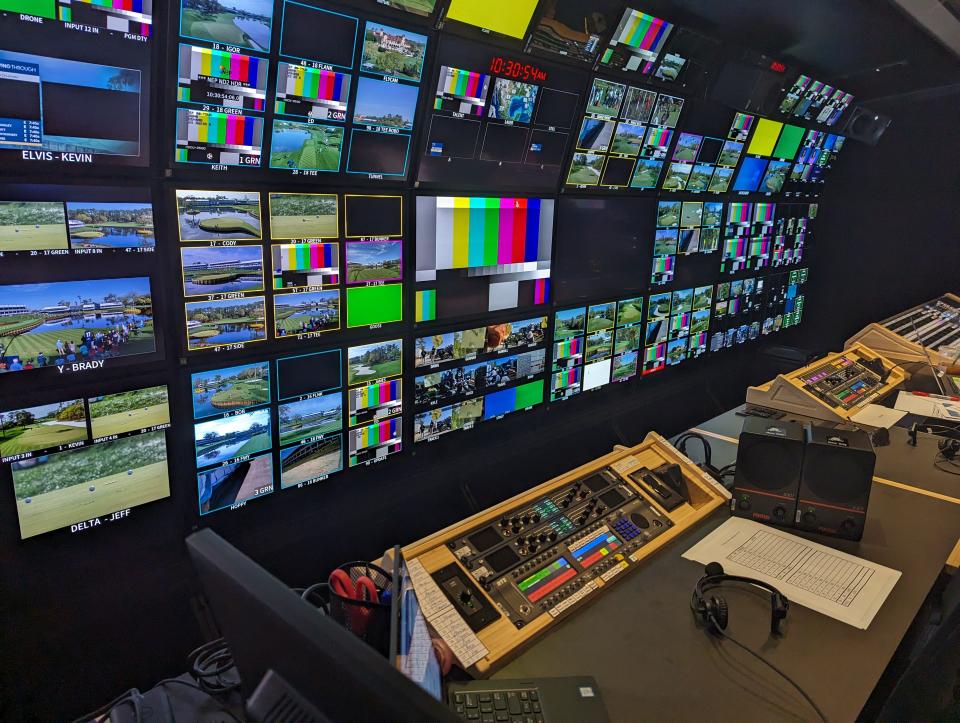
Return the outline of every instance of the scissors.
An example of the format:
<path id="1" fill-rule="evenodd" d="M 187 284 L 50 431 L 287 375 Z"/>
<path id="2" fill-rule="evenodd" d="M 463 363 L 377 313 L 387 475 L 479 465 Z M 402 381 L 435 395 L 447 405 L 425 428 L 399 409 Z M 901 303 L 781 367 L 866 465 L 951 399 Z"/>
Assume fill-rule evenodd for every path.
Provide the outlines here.
<path id="1" fill-rule="evenodd" d="M 331 590 L 342 597 L 352 600 L 364 601 L 378 603 L 379 598 L 376 586 L 370 577 L 361 574 L 354 582 L 344 570 L 336 569 L 330 573 L 329 582 Z"/>

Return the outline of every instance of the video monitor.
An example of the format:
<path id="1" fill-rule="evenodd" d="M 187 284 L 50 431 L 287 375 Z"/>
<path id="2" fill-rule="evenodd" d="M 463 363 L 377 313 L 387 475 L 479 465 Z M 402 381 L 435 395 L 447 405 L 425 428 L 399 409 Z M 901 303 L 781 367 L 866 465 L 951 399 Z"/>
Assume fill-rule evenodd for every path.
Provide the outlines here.
<path id="1" fill-rule="evenodd" d="M 799 150 L 806 131 L 803 127 L 797 126 L 790 124 L 785 124 L 779 139 L 772 153 L 773 158 L 785 161 L 793 161 L 796 157 Z"/>
<path id="2" fill-rule="evenodd" d="M 402 321 L 403 317 L 403 284 L 385 284 L 383 285 L 371 285 L 347 288 L 346 292 L 347 306 L 347 328 L 377 326 Z"/>
<path id="3" fill-rule="evenodd" d="M 347 194 L 342 198 L 344 218 L 341 223 L 341 197 L 337 194 L 286 191 L 176 190 L 188 350 L 238 351 L 247 344 L 270 339 L 288 345 L 293 341 L 303 342 L 357 327 L 378 327 L 403 320 L 403 196 Z M 235 317 L 223 316 L 222 308 L 238 312 Z M 269 335 L 264 327 L 268 314 L 271 319 Z"/>
<path id="4" fill-rule="evenodd" d="M 378 4 L 383 5 L 412 14 L 424 17 L 430 17 L 434 12 L 439 0 L 375 0 Z"/>
<path id="5" fill-rule="evenodd" d="M 84 523 L 98 525 L 115 513 L 165 498 L 170 496 L 166 435 L 164 431 L 153 431 L 49 454 L 40 454 L 11 464 L 14 493 L 16 498 L 21 540 L 51 531 Z"/>
<path id="6" fill-rule="evenodd" d="M 676 133 L 673 129 L 678 123 L 684 99 L 597 77 L 591 87 L 565 184 L 584 190 L 621 191 L 632 189 L 645 189 L 657 187 L 665 161 Z M 675 173 L 678 169 L 671 166 L 664 184 L 673 189 L 677 184 Z M 676 159 L 685 157 L 690 152 L 678 146 Z M 690 140 L 682 133 L 681 141 L 685 146 Z M 681 186 L 674 190 L 683 190 L 684 179 Z"/>
<path id="7" fill-rule="evenodd" d="M 374 422 L 401 414 L 403 409 L 402 380 L 394 379 L 355 387 L 348 392 L 349 412 L 349 422 L 350 426 L 368 425 Z"/>
<path id="8" fill-rule="evenodd" d="M 340 277 L 339 245 L 335 243 L 308 242 L 292 244 L 276 244 L 271 247 L 273 270 L 273 290 L 309 287 L 321 287 L 337 284 Z"/>
<path id="9" fill-rule="evenodd" d="M 403 343 L 400 339 L 350 347 L 347 351 L 347 395 L 352 406 L 347 434 L 350 467 L 373 464 L 402 451 L 402 400 L 398 406 L 399 390 L 402 386 L 403 360 Z"/>
<path id="10" fill-rule="evenodd" d="M 0 458 L 10 467 L 22 540 L 61 528 L 91 529 L 115 518 L 115 512 L 127 517 L 130 508 L 168 497 L 169 487 L 165 430 L 171 426 L 167 386 L 160 386 L 123 391 L 85 399 L 75 398 L 0 411 Z"/>
<path id="11" fill-rule="evenodd" d="M 845 137 L 821 131 L 808 130 L 796 159 L 789 178 L 788 190 L 799 191 L 805 191 L 809 189 L 811 184 L 819 184 L 824 182 L 826 172 L 832 167 L 833 161 L 845 143 Z"/>
<path id="12" fill-rule="evenodd" d="M 109 34 L 123 34 L 144 42 L 152 35 L 154 18 L 153 11 L 153 0 L 129 0 L 125 2 L 105 2 L 101 0 L 0 0 L 0 11 L 27 15 L 62 22 L 73 27 L 96 28 L 96 32 L 105 31 Z"/>
<path id="13" fill-rule="evenodd" d="M 771 161 L 767 167 L 759 186 L 760 191 L 774 194 L 778 193 L 782 190 L 790 172 L 792 164 L 789 162 L 775 161 Z"/>
<path id="14" fill-rule="evenodd" d="M 279 468 L 281 489 L 296 487 L 298 488 L 326 480 L 330 475 L 343 470 L 342 435 L 338 434 L 284 448 L 279 451 Z"/>
<path id="15" fill-rule="evenodd" d="M 133 186 L 122 188 L 111 187 L 36 185 L 0 185 L 0 254 L 4 257 L 27 256 L 95 255 L 129 253 L 154 253 L 156 246 L 152 198 L 148 188 Z"/>
<path id="16" fill-rule="evenodd" d="M 240 410 L 267 404 L 271 401 L 271 383 L 270 366 L 268 362 L 258 362 L 229 368 L 220 368 L 193 374 L 191 380 L 193 414 L 195 419 L 233 414 Z"/>
<path id="17" fill-rule="evenodd" d="M 772 155 L 785 124 L 764 118 L 759 118 L 753 136 L 747 149 L 747 153 L 758 156 L 769 157 Z"/>
<path id="18" fill-rule="evenodd" d="M 221 107 L 241 111 L 264 112 L 266 104 L 269 62 L 255 56 L 181 43 L 179 47 L 178 70 L 178 100 L 183 103 Z"/>
<path id="19" fill-rule="evenodd" d="M 544 304 L 548 302 L 552 250 L 554 201 L 550 199 L 510 197 L 471 197 L 417 196 L 416 265 L 417 322 L 430 321 Z"/>
<path id="20" fill-rule="evenodd" d="M 257 117 L 183 108 L 178 108 L 176 119 L 176 162 L 181 163 L 196 163 L 214 166 L 259 166 L 261 162 L 264 126 L 262 118 Z"/>
<path id="21" fill-rule="evenodd" d="M 119 360 L 156 353 L 158 348 L 155 336 L 151 284 L 149 277 L 136 277 L 4 285 L 0 285 L 0 374 L 55 368 L 61 373 L 87 371 L 112 366 Z"/>
<path id="22" fill-rule="evenodd" d="M 221 417 L 195 424 L 194 430 L 196 461 L 199 468 L 222 465 L 239 457 L 244 457 L 267 450 L 272 446 L 271 435 L 271 417 L 269 408 L 252 411 L 246 411 L 230 416 Z"/>
<path id="23" fill-rule="evenodd" d="M 274 477 L 272 453 L 247 456 L 246 458 L 199 472 L 197 476 L 199 514 L 204 515 L 224 509 L 236 509 L 253 499 L 267 495 L 274 491 Z"/>
<path id="24" fill-rule="evenodd" d="M 258 0 L 254 4 L 232 0 L 218 0 L 213 8 L 202 0 L 181 0 L 175 164 L 201 164 L 233 175 L 244 174 L 251 178 L 282 175 L 294 177 L 362 180 L 377 183 L 402 180 L 408 173 L 410 145 L 429 35 L 297 0 Z"/>
<path id="25" fill-rule="evenodd" d="M 262 237 L 260 194 L 255 191 L 230 191 L 176 190 L 177 215 L 180 241 L 259 241 Z"/>
<path id="26" fill-rule="evenodd" d="M 612 302 L 595 303 L 589 306 L 557 311 L 554 320 L 554 344 L 550 399 L 554 402 L 567 400 L 581 393 L 601 388 L 611 383 L 627 381 L 638 374 L 638 351 L 641 347 L 643 330 L 644 297 L 640 296 Z"/>
<path id="27" fill-rule="evenodd" d="M 344 198 L 345 210 L 345 236 L 349 239 L 385 239 L 393 237 L 402 237 L 404 233 L 403 218 L 403 196 L 371 195 L 362 195 L 346 194 Z"/>
<path id="28" fill-rule="evenodd" d="M 607 47 L 600 58 L 600 65 L 615 70 L 626 72 L 649 72 L 649 68 L 645 68 L 646 64 L 652 64 L 657 61 L 674 27 L 673 24 L 628 6 L 624 11 Z"/>
<path id="29" fill-rule="evenodd" d="M 342 395 L 337 392 L 308 397 L 279 404 L 278 409 L 278 419 L 279 441 L 281 447 L 296 443 L 312 442 L 342 429 L 343 418 Z"/>
<path id="30" fill-rule="evenodd" d="M 31 3 L 0 1 L 0 160 L 12 167 L 54 166 L 68 173 L 91 167 L 146 167 L 150 161 L 150 99 L 152 14 L 149 2 L 140 12 L 113 4 L 43 0 Z M 80 32 L 73 27 L 89 24 L 90 32 Z"/>
<path id="31" fill-rule="evenodd" d="M 348 373 L 348 386 L 352 387 L 361 384 L 387 378 L 398 376 L 402 375 L 402 339 L 392 341 L 380 342 L 349 348 L 347 361 Z"/>
<path id="32" fill-rule="evenodd" d="M 743 162 L 734 182 L 733 191 L 756 192 L 760 189 L 761 182 L 763 179 L 769 162 L 763 158 L 747 157 Z"/>
<path id="33" fill-rule="evenodd" d="M 571 68 L 539 61 L 535 63 L 505 55 L 501 49 L 451 37 L 442 43 L 438 55 L 438 68 L 430 87 L 434 94 L 422 147 L 418 180 L 421 186 L 465 186 L 482 188 L 507 186 L 523 190 L 549 189 L 556 185 L 570 144 L 580 129 L 576 114 L 585 80 L 585 75 Z"/>
<path id="34" fill-rule="evenodd" d="M 334 194 L 276 193 L 269 193 L 270 236 L 274 240 L 290 240 L 336 238 L 339 236 L 338 212 L 338 197 Z"/>
<path id="35" fill-rule="evenodd" d="M 238 350 L 249 344 L 266 340 L 266 311 L 265 300 L 262 295 L 238 298 L 226 298 L 215 300 L 190 301 L 185 304 L 187 345 L 187 351 L 211 350 L 215 351 Z"/>
<path id="36" fill-rule="evenodd" d="M 801 74 L 788 90 L 779 107 L 780 113 L 830 126 L 836 124 L 854 100 L 854 96 L 844 91 L 805 75 Z"/>
<path id="37" fill-rule="evenodd" d="M 261 246 L 241 246 L 198 246 L 180 247 L 184 297 L 206 296 L 212 298 L 219 298 L 225 295 L 251 291 L 262 292 L 264 288 L 263 254 Z"/>
<path id="38" fill-rule="evenodd" d="M 273 16 L 273 0 L 256 0 L 252 2 L 245 0 L 217 0 L 212 8 L 206 0 L 181 0 L 179 24 L 181 36 L 191 38 L 211 41 L 219 44 L 259 51 L 268 51 L 270 47 Z"/>
<path id="39" fill-rule="evenodd" d="M 537 6 L 539 0 L 493 0 L 479 4 L 473 0 L 452 0 L 447 10 L 446 19 L 472 26 L 488 33 L 493 32 L 521 40 L 525 35 L 533 13 Z"/>
<path id="40" fill-rule="evenodd" d="M 280 358 L 277 362 L 277 398 L 281 401 L 329 391 L 342 386 L 341 353 L 337 350 Z"/>
<path id="41" fill-rule="evenodd" d="M 645 269 L 649 262 L 655 219 L 656 202 L 652 199 L 642 198 L 631 199 L 610 197 L 578 198 L 567 195 L 560 195 L 556 236 L 556 271 L 553 285 L 554 299 L 561 304 L 633 291 L 641 293 L 646 290 Z M 583 243 L 584 238 L 591 238 L 591 243 Z M 601 225 L 604 233 L 596 233 Z"/>
<path id="42" fill-rule="evenodd" d="M 414 364 L 420 372 L 415 379 L 415 393 L 414 442 L 431 441 L 448 432 L 473 428 L 477 423 L 502 416 L 505 412 L 490 415 L 489 411 L 498 409 L 499 400 L 506 400 L 509 395 L 517 405 L 508 411 L 525 409 L 542 401 L 542 390 L 538 401 L 531 401 L 526 392 L 536 380 L 542 381 L 546 371 L 547 316 L 493 323 L 483 327 L 462 329 L 416 338 Z M 519 352 L 505 356 L 511 349 Z"/>
<path id="43" fill-rule="evenodd" d="M 610 34 L 617 19 L 616 14 L 620 9 L 620 2 L 613 0 L 603 0 L 585 5 L 578 0 L 549 0 L 541 4 L 539 19 L 533 24 L 530 45 L 531 50 L 554 54 L 592 64 L 601 50 L 603 40 Z"/>
<path id="44" fill-rule="evenodd" d="M 281 294 L 275 294 L 273 298 L 274 338 L 280 340 L 294 340 L 301 341 L 320 338 L 322 334 L 338 331 L 341 327 L 340 295 L 338 290 L 301 290 L 297 289 Z"/>

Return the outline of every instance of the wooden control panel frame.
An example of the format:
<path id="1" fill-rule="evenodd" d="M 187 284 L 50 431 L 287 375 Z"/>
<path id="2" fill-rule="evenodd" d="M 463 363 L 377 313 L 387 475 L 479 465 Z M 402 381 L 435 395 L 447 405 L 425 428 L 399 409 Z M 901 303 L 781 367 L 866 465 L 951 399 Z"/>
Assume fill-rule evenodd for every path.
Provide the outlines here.
<path id="1" fill-rule="evenodd" d="M 613 470 L 620 480 L 673 522 L 673 526 L 637 550 L 630 558 L 635 563 L 642 561 L 702 521 L 730 498 L 730 493 L 703 472 L 659 434 L 651 431 L 640 445 L 625 449 L 621 448 L 511 498 L 403 548 L 402 553 L 407 563 L 417 558 L 430 574 L 452 564 L 461 568 L 466 575 L 470 574 L 448 547 L 448 543 L 462 537 L 467 533 L 499 519 L 512 510 L 522 508 L 553 491 L 605 468 Z M 596 589 L 579 603 L 555 617 L 545 611 L 530 623 L 519 629 L 504 615 L 476 634 L 489 653 L 469 669 L 474 675 L 484 678 L 508 662 L 538 637 L 603 592 L 605 587 L 620 581 L 622 574 L 605 581 L 595 578 Z M 662 465 L 676 463 L 681 468 L 689 500 L 669 513 L 648 494 L 628 477 L 629 473 L 643 467 L 654 469 Z M 490 605 L 496 604 L 481 588 L 482 594 Z M 625 573 L 639 566 L 634 563 Z"/>
<path id="2" fill-rule="evenodd" d="M 765 384 L 747 388 L 746 403 L 779 410 L 830 422 L 848 423 L 866 404 L 878 401 L 901 385 L 909 376 L 898 365 L 862 344 L 854 343 L 841 352 L 831 353 L 806 366 L 785 375 L 781 374 Z M 879 359 L 889 376 L 877 392 L 867 397 L 852 409 L 832 408 L 807 390 L 800 378 L 815 369 L 844 356 L 851 356 L 866 360 Z"/>
<path id="3" fill-rule="evenodd" d="M 868 325 L 848 339 L 845 345 L 845 350 L 856 344 L 861 344 L 881 354 L 886 358 L 907 366 L 907 371 L 914 374 L 921 368 L 927 366 L 928 362 L 936 366 L 944 366 L 952 364 L 954 360 L 932 349 L 926 349 L 920 344 L 903 337 L 877 321 Z M 960 304 L 960 297 L 950 292 L 925 303 L 933 303 L 942 298 L 948 298 Z M 915 308 L 925 306 L 922 304 Z"/>

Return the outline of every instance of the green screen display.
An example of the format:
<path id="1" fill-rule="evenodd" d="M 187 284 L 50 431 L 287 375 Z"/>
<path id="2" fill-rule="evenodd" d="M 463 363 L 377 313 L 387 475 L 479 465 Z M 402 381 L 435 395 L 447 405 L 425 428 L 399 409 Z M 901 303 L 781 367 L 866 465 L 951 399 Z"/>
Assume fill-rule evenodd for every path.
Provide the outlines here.
<path id="1" fill-rule="evenodd" d="M 515 410 L 522 410 L 542 403 L 544 394 L 544 380 L 538 380 L 520 386 L 516 388 L 516 395 Z"/>
<path id="2" fill-rule="evenodd" d="M 403 317 L 403 284 L 386 284 L 388 285 L 347 288 L 347 324 L 348 328 L 374 325 L 401 321 Z"/>
<path id="3" fill-rule="evenodd" d="M 797 154 L 805 132 L 805 128 L 787 124 L 789 125 L 785 125 L 778 142 L 773 153 L 773 157 L 793 161 Z"/>
<path id="4" fill-rule="evenodd" d="M 0 0 L 0 11 L 7 11 L 32 15 L 52 19 L 56 19 L 56 15 L 55 0 Z"/>

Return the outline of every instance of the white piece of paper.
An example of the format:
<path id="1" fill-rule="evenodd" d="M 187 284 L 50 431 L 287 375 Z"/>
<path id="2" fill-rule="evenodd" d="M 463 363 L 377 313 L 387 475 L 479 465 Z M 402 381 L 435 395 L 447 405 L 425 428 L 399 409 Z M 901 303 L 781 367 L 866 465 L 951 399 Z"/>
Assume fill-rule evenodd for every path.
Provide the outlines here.
<path id="1" fill-rule="evenodd" d="M 487 655 L 489 651 L 482 643 L 423 566 L 418 558 L 407 562 L 407 572 L 416 592 L 419 604 L 427 621 L 448 645 L 463 667 L 469 667 Z"/>
<path id="2" fill-rule="evenodd" d="M 756 578 L 776 587 L 792 602 L 816 611 L 860 629 L 867 629 L 900 577 L 900 572 L 807 540 L 744 518 L 732 517 L 683 554 L 684 558 L 704 564 L 719 562 L 727 574 Z"/>
<path id="3" fill-rule="evenodd" d="M 851 417 L 852 421 L 858 424 L 878 428 L 889 429 L 908 413 L 904 410 L 892 409 L 874 404 L 868 404 L 861 410 Z"/>
<path id="4" fill-rule="evenodd" d="M 954 398 L 940 395 L 918 395 L 911 392 L 900 391 L 895 404 L 895 408 L 902 411 L 923 416 L 954 421 L 960 421 L 960 402 Z"/>

